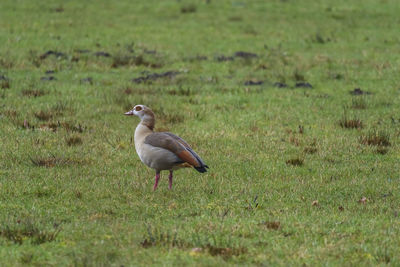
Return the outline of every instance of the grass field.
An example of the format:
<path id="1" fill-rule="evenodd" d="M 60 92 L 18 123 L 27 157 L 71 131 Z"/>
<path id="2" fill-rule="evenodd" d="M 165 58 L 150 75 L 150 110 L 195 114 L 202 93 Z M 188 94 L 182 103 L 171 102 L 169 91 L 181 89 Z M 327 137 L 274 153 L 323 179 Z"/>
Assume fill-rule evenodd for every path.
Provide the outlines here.
<path id="1" fill-rule="evenodd" d="M 400 142 L 400 22 L 398 0 L 331 1 L 327 0 L 212 1 L 77 1 L 1 0 L 0 8 L 0 266 L 34 265 L 95 266 L 200 265 L 219 266 L 235 264 L 269 266 L 303 265 L 308 266 L 400 265 Z M 145 104 L 155 111 L 157 118 L 156 131 L 172 131 L 187 140 L 211 168 L 204 176 L 188 168 L 176 172 L 173 190 L 168 191 L 167 172 L 163 172 L 158 190 L 153 193 L 154 172 L 140 162 L 133 145 L 133 133 L 139 119 L 122 115 L 136 104 Z"/>

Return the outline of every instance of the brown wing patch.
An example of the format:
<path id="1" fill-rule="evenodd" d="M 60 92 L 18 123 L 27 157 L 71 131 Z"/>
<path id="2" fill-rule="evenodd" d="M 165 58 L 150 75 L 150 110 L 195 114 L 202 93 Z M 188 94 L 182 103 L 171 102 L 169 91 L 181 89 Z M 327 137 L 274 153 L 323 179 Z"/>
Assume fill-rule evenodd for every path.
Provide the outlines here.
<path id="1" fill-rule="evenodd" d="M 189 148 L 190 148 L 189 144 L 184 140 L 178 136 L 169 132 L 165 132 L 162 134 L 165 134 L 169 136 L 184 146 L 184 147 Z"/>
<path id="2" fill-rule="evenodd" d="M 185 150 L 180 144 L 169 136 L 164 134 L 165 133 L 154 133 L 152 134 L 151 134 L 146 137 L 144 142 L 151 145 L 156 147 L 160 147 L 168 150 L 176 154 L 177 154 Z"/>
<path id="3" fill-rule="evenodd" d="M 184 161 L 195 167 L 199 167 L 200 165 L 196 158 L 189 152 L 186 150 L 179 152 L 178 154 L 177 152 L 177 156 Z"/>

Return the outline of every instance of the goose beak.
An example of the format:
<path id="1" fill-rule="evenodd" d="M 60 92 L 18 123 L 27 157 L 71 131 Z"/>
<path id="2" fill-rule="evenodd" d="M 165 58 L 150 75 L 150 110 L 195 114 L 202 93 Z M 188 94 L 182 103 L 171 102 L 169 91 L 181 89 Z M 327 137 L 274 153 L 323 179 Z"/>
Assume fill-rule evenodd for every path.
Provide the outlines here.
<path id="1" fill-rule="evenodd" d="M 123 114 L 126 115 L 130 116 L 134 115 L 133 110 L 131 110 L 125 113 Z"/>

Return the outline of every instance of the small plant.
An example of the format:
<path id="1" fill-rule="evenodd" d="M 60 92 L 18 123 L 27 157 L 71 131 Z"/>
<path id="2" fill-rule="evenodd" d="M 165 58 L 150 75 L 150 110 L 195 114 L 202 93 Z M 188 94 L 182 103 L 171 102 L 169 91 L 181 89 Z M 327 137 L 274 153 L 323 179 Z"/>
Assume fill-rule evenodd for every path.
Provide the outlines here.
<path id="1" fill-rule="evenodd" d="M 0 57 L 0 66 L 5 69 L 11 69 L 14 65 L 13 61 L 10 59 L 3 56 L 2 57 L 1 59 Z"/>
<path id="2" fill-rule="evenodd" d="M 68 132 L 74 132 L 81 133 L 85 131 L 86 129 L 87 128 L 79 123 L 78 124 L 77 126 L 75 123 L 69 122 L 61 122 L 63 123 L 58 123 Z"/>
<path id="3" fill-rule="evenodd" d="M 211 256 L 221 256 L 225 261 L 233 256 L 239 256 L 239 255 L 247 253 L 247 249 L 242 247 L 236 248 L 223 247 L 219 247 L 208 244 L 208 245 L 205 246 L 205 248 Z"/>
<path id="4" fill-rule="evenodd" d="M 121 51 L 116 53 L 112 56 L 112 58 L 113 62 L 111 66 L 111 67 L 116 68 L 120 66 L 124 66 L 131 65 L 133 61 L 133 57 L 129 54 L 127 52 L 123 52 Z"/>
<path id="5" fill-rule="evenodd" d="M 367 103 L 365 99 L 361 97 L 357 98 L 354 98 L 352 99 L 351 108 L 356 109 L 366 109 L 367 107 Z"/>
<path id="6" fill-rule="evenodd" d="M 192 235 L 192 239 L 191 246 L 195 246 L 196 249 L 200 251 L 206 252 L 212 256 L 218 256 L 225 260 L 229 259 L 233 256 L 238 256 L 247 253 L 248 249 L 238 244 L 232 244 L 232 240 L 231 240 L 230 236 L 225 237 L 223 236 L 217 236 L 213 234 L 206 234 L 201 236 L 197 233 Z"/>
<path id="7" fill-rule="evenodd" d="M 68 146 L 74 146 L 82 144 L 83 142 L 81 138 L 82 137 L 80 137 L 76 135 L 72 136 L 71 136 L 66 139 L 66 142 Z"/>
<path id="8" fill-rule="evenodd" d="M 293 75 L 295 80 L 295 81 L 300 82 L 305 81 L 305 78 L 303 74 L 299 72 L 300 71 L 296 69 L 296 70 Z"/>
<path id="9" fill-rule="evenodd" d="M 17 117 L 18 113 L 15 109 L 7 109 L 9 110 L 5 110 L 1 112 L 0 113 L 1 114 L 2 114 L 10 118 L 14 118 Z"/>
<path id="10" fill-rule="evenodd" d="M 308 154 L 313 154 L 317 152 L 318 150 L 316 146 L 317 146 L 317 139 L 316 141 L 315 137 L 311 143 L 309 143 L 309 145 L 305 147 L 303 151 Z"/>
<path id="11" fill-rule="evenodd" d="M 286 161 L 286 164 L 289 165 L 298 166 L 302 166 L 304 163 L 304 159 L 300 158 L 292 158 L 294 159 L 290 159 Z"/>
<path id="12" fill-rule="evenodd" d="M 34 113 L 35 117 L 40 120 L 44 121 L 48 121 L 49 120 L 53 117 L 53 113 L 52 115 L 51 111 L 47 111 L 41 110 L 42 111 L 36 112 Z"/>
<path id="13" fill-rule="evenodd" d="M 161 231 L 160 229 L 154 228 L 148 225 L 147 229 L 147 233 L 144 237 L 140 244 L 142 247 L 147 248 L 155 246 L 177 247 L 182 249 L 195 248 L 191 250 L 197 253 L 201 253 L 206 252 L 213 256 L 221 256 L 225 261 L 233 256 L 238 256 L 242 254 L 247 253 L 247 248 L 240 246 L 232 246 L 231 242 L 230 237 L 220 239 L 213 235 L 207 235 L 201 236 L 197 233 L 193 235 L 191 241 L 185 241 L 179 238 L 177 232 L 173 232 L 173 233 Z M 278 229 L 280 225 L 278 221 Z M 277 227 L 275 225 L 271 227 Z"/>
<path id="14" fill-rule="evenodd" d="M 8 79 L 0 79 L 0 85 L 1 89 L 9 89 L 10 87 L 10 83 Z"/>
<path id="15" fill-rule="evenodd" d="M 43 197 L 47 197 L 51 195 L 51 191 L 46 187 L 42 188 L 40 187 L 34 194 L 35 196 L 39 198 Z"/>
<path id="16" fill-rule="evenodd" d="M 52 226 L 55 228 L 51 230 L 45 229 L 41 229 L 36 223 L 29 219 L 24 220 L 26 221 L 18 221 L 14 223 L 10 223 L 0 226 L 0 236 L 5 238 L 17 244 L 22 244 L 26 240 L 30 240 L 33 244 L 37 245 L 42 244 L 48 242 L 54 241 L 59 233 L 61 229 L 56 226 Z"/>
<path id="17" fill-rule="evenodd" d="M 289 142 L 294 145 L 296 146 L 300 146 L 301 142 L 299 138 L 298 138 L 294 135 L 291 134 L 289 138 Z"/>
<path id="18" fill-rule="evenodd" d="M 189 96 L 193 95 L 194 92 L 193 91 L 191 88 L 186 88 L 186 89 L 180 86 L 177 90 L 173 89 L 168 91 L 168 94 L 172 95 Z"/>
<path id="19" fill-rule="evenodd" d="M 67 103 L 62 101 L 59 101 L 51 107 L 51 111 L 55 114 L 53 115 L 61 115 L 68 109 L 68 105 Z"/>
<path id="20" fill-rule="evenodd" d="M 314 42 L 318 43 L 323 44 L 328 40 L 330 39 L 325 40 L 321 35 L 320 33 L 316 33 L 314 39 L 313 37 L 313 42 Z"/>
<path id="21" fill-rule="evenodd" d="M 52 155 L 49 157 L 41 157 L 31 158 L 31 161 L 35 166 L 42 167 L 50 168 L 51 167 L 67 165 L 73 163 L 73 161 L 72 160 L 59 157 L 54 156 L 56 155 Z"/>
<path id="22" fill-rule="evenodd" d="M 329 77 L 332 79 L 340 80 L 344 78 L 344 75 L 340 73 L 331 73 Z"/>
<path id="23" fill-rule="evenodd" d="M 357 128 L 355 129 L 359 129 L 363 128 L 363 124 L 361 120 L 356 118 L 354 119 L 349 119 L 345 116 L 343 116 L 343 118 L 339 121 L 339 125 L 343 128 L 352 129 Z"/>
<path id="24" fill-rule="evenodd" d="M 389 134 L 385 131 L 381 130 L 370 130 L 366 135 L 362 135 L 360 138 L 360 143 L 366 145 L 373 145 L 377 146 L 386 147 L 391 145 L 390 140 Z"/>
<path id="25" fill-rule="evenodd" d="M 182 6 L 180 11 L 182 12 L 180 13 L 193 13 L 197 11 L 197 7 L 193 4 L 188 4 L 190 5 Z"/>
<path id="26" fill-rule="evenodd" d="M 34 113 L 35 117 L 40 120 L 43 121 L 47 121 L 53 118 L 53 117 L 62 115 L 67 108 L 67 107 L 66 103 L 62 102 L 58 102 L 49 109 L 45 110 L 41 110 L 37 112 Z"/>
<path id="27" fill-rule="evenodd" d="M 74 192 L 74 194 L 77 199 L 81 199 L 83 195 L 81 191 L 77 190 Z"/>
<path id="28" fill-rule="evenodd" d="M 304 126 L 300 125 L 299 124 L 298 129 L 300 134 L 303 134 L 304 132 Z"/>
<path id="29" fill-rule="evenodd" d="M 20 259 L 21 263 L 25 264 L 29 264 L 33 259 L 34 258 L 34 254 L 28 252 L 24 252 L 24 254 L 23 252 Z"/>
<path id="30" fill-rule="evenodd" d="M 268 229 L 275 230 L 279 230 L 281 227 L 281 223 L 278 221 L 266 221 L 259 223 L 260 226 L 264 226 Z"/>
<path id="31" fill-rule="evenodd" d="M 128 52 L 124 51 L 119 51 L 112 56 L 112 60 L 113 60 L 111 67 L 116 68 L 122 66 L 144 66 L 154 68 L 160 68 L 163 64 L 159 63 L 148 62 L 142 54 L 135 56 Z"/>
<path id="32" fill-rule="evenodd" d="M 148 225 L 147 230 L 147 237 L 146 235 L 141 243 L 142 247 L 147 248 L 153 246 L 159 246 L 161 245 L 175 247 L 184 247 L 184 243 L 180 240 L 178 240 L 177 236 L 177 232 L 172 233 L 172 234 L 168 232 L 166 233 L 163 232 L 156 228 L 152 228 L 151 225 Z"/>
<path id="33" fill-rule="evenodd" d="M 376 153 L 383 155 L 384 155 L 388 152 L 388 148 L 386 147 L 380 147 L 382 146 L 378 147 L 376 150 Z"/>
<path id="34" fill-rule="evenodd" d="M 126 87 L 123 91 L 124 94 L 129 95 L 133 93 L 133 91 L 130 87 Z"/>
<path id="35" fill-rule="evenodd" d="M 28 54 L 28 59 L 32 64 L 34 67 L 38 68 L 42 64 L 42 60 L 41 60 L 37 51 L 35 50 L 30 50 Z"/>
<path id="36" fill-rule="evenodd" d="M 37 97 L 45 95 L 46 93 L 45 91 L 38 89 L 25 89 L 27 90 L 23 90 L 22 93 L 23 96 L 33 97 Z"/>
<path id="37" fill-rule="evenodd" d="M 308 154 L 315 154 L 318 150 L 316 147 L 312 146 L 308 146 L 304 148 L 304 152 Z"/>
<path id="38" fill-rule="evenodd" d="M 228 17 L 228 20 L 234 22 L 238 22 L 243 21 L 243 18 L 240 16 L 232 16 Z"/>
<path id="39" fill-rule="evenodd" d="M 57 123 L 51 122 L 49 123 L 41 124 L 40 127 L 42 129 L 48 129 L 54 132 L 56 132 L 60 126 L 61 126 L 59 122 Z"/>
<path id="40" fill-rule="evenodd" d="M 52 10 L 55 10 L 53 11 L 59 13 L 64 12 L 64 7 L 61 5 L 60 5 Z"/>

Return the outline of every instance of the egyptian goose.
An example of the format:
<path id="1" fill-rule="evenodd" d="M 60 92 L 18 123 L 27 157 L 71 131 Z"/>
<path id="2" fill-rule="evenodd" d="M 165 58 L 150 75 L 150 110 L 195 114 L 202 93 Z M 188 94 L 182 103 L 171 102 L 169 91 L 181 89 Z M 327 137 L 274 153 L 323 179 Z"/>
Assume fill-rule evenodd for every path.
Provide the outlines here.
<path id="1" fill-rule="evenodd" d="M 142 162 L 156 171 L 155 182 L 153 190 L 156 190 L 160 177 L 160 172 L 163 170 L 169 170 L 169 189 L 172 189 L 173 171 L 183 167 L 194 167 L 198 172 L 202 173 L 206 172 L 208 167 L 203 161 L 192 149 L 185 140 L 169 132 L 154 132 L 155 116 L 151 109 L 143 105 L 137 105 L 132 109 L 124 114 L 130 116 L 134 115 L 139 117 L 141 121 L 136 128 L 134 136 L 135 148 Z"/>

